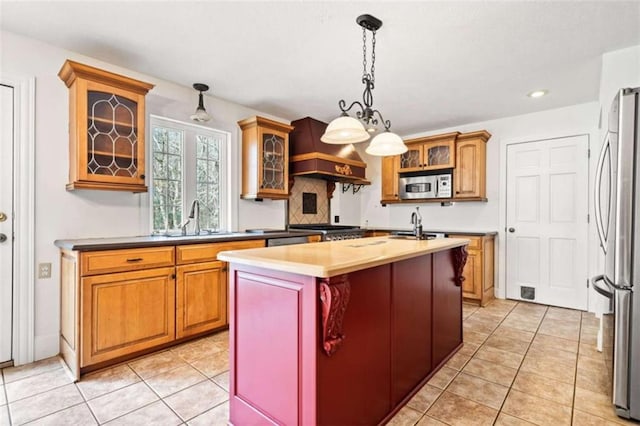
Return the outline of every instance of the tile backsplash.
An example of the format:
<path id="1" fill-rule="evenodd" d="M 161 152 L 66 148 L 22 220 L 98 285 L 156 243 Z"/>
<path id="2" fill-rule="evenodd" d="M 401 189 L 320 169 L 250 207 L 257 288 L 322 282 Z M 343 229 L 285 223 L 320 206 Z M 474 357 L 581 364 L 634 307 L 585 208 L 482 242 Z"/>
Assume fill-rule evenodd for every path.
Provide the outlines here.
<path id="1" fill-rule="evenodd" d="M 324 180 L 296 176 L 294 184 L 290 191 L 289 204 L 289 225 L 306 224 L 329 223 L 329 200 L 327 196 L 327 182 Z M 316 205 L 315 214 L 303 212 L 303 194 L 316 194 Z M 307 195 L 307 199 L 314 198 Z"/>

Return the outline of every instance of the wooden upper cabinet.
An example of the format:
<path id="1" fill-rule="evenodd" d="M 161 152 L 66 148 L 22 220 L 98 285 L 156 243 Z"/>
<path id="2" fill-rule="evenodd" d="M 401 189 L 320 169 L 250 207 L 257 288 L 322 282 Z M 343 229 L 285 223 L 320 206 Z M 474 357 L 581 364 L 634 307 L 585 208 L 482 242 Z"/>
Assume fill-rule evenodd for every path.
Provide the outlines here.
<path id="1" fill-rule="evenodd" d="M 250 199 L 288 199 L 289 185 L 288 179 L 289 159 L 289 133 L 294 129 L 290 125 L 256 116 L 237 122 L 242 130 L 242 187 L 241 198 Z"/>
<path id="2" fill-rule="evenodd" d="M 398 171 L 400 160 L 400 156 L 388 156 L 382 157 L 381 186 L 381 202 L 390 201 L 395 201 L 399 199 L 398 190 Z"/>
<path id="3" fill-rule="evenodd" d="M 485 131 L 480 131 L 458 135 L 456 142 L 456 161 L 454 171 L 454 198 L 462 199 L 466 198 L 481 199 L 486 199 L 486 143 L 491 135 Z"/>
<path id="4" fill-rule="evenodd" d="M 58 74 L 69 89 L 69 133 L 70 141 L 69 182 L 66 190 L 85 189 L 119 190 L 137 192 L 146 192 L 145 177 L 145 95 L 154 85 L 72 61 L 67 59 Z"/>
<path id="5" fill-rule="evenodd" d="M 450 133 L 414 139 L 405 141 L 408 147 L 408 151 L 400 155 L 399 166 L 399 173 L 415 171 L 447 169 L 452 169 L 455 165 L 455 144 L 456 138 L 459 132 Z"/>

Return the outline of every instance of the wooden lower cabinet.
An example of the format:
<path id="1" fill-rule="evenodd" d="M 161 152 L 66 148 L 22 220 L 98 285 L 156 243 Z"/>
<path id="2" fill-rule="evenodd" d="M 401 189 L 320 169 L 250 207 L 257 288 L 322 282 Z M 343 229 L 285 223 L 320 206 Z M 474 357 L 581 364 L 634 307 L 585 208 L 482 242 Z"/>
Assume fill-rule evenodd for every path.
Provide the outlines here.
<path id="1" fill-rule="evenodd" d="M 471 241 L 468 247 L 468 258 L 463 271 L 464 280 L 462 286 L 463 296 L 464 300 L 468 302 L 477 303 L 481 306 L 485 306 L 488 302 L 494 299 L 494 236 L 490 235 L 480 236 L 456 235 L 450 235 L 453 237 L 470 239 Z"/>
<path id="2" fill-rule="evenodd" d="M 176 338 L 181 338 L 215 329 L 227 325 L 227 268 L 224 262 L 216 261 L 177 266 L 176 271 L 177 280 L 176 285 Z"/>
<path id="3" fill-rule="evenodd" d="M 61 355 L 77 380 L 85 372 L 144 353 L 179 340 L 225 327 L 228 323 L 227 312 L 228 300 L 227 263 L 216 260 L 219 251 L 263 247 L 266 240 L 248 240 L 160 247 L 91 251 L 61 250 L 61 326 L 60 347 Z"/>
<path id="4" fill-rule="evenodd" d="M 389 231 L 368 230 L 367 230 L 364 235 L 366 238 L 370 237 L 374 237 L 387 236 L 391 235 L 391 232 Z"/>
<path id="5" fill-rule="evenodd" d="M 83 320 L 82 335 L 83 345 L 80 366 L 84 367 L 143 350 L 175 340 L 175 297 L 174 268 L 161 268 L 139 271 L 82 277 L 82 316 Z"/>

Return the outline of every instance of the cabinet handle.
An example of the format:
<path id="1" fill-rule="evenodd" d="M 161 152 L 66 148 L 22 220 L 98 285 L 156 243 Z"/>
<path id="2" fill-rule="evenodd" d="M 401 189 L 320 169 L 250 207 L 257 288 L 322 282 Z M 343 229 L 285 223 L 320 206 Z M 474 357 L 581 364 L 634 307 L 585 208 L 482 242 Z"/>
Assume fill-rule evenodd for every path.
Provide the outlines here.
<path id="1" fill-rule="evenodd" d="M 141 179 L 145 179 L 146 177 L 146 175 L 145 174 L 141 174 L 140 177 Z"/>
<path id="2" fill-rule="evenodd" d="M 144 259 L 142 258 L 130 258 L 126 259 L 126 261 L 131 263 L 138 262 L 142 261 Z"/>
<path id="3" fill-rule="evenodd" d="M 175 273 L 171 275 L 171 279 L 175 280 L 176 278 L 176 274 Z"/>

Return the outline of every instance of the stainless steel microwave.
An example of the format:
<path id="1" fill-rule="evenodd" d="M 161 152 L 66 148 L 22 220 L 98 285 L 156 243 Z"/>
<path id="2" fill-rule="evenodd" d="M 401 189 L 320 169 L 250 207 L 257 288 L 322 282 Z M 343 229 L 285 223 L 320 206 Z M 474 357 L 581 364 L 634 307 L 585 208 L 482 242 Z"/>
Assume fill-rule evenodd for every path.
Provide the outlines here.
<path id="1" fill-rule="evenodd" d="M 399 189 L 400 199 L 414 199 L 437 198 L 451 198 L 452 194 L 452 174 L 440 174 L 438 175 L 403 177 L 399 178 Z"/>

